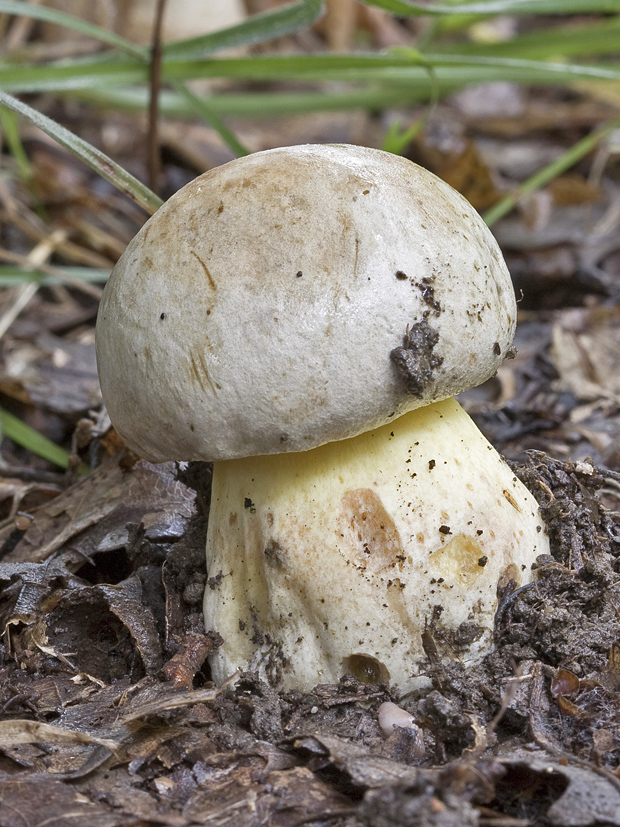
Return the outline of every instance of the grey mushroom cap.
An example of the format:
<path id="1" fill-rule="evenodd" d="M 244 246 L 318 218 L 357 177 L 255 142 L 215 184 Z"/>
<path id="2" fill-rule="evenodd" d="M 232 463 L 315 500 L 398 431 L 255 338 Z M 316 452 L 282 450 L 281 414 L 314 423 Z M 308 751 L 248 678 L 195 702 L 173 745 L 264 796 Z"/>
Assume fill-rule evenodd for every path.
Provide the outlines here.
<path id="1" fill-rule="evenodd" d="M 493 236 L 471 205 L 445 182 L 406 159 L 379 150 L 347 145 L 306 145 L 270 150 L 239 159 L 200 175 L 165 203 L 129 244 L 105 287 L 97 324 L 97 353 L 102 392 L 113 424 L 130 447 L 147 460 L 218 460 L 304 450 L 369 431 L 408 411 L 458 393 L 491 377 L 507 354 L 515 332 L 516 306 L 510 276 Z"/>

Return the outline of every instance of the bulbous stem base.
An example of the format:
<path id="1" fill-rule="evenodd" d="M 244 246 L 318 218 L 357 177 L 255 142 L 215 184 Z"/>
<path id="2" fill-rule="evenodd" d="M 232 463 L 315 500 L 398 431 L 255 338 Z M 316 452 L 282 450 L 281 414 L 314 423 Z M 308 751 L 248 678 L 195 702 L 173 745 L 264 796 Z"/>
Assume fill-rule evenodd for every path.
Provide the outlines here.
<path id="1" fill-rule="evenodd" d="M 311 689 L 315 684 L 336 682 L 349 672 L 367 680 L 388 681 L 402 692 L 412 689 L 424 671 L 425 651 L 422 634 L 430 635 L 440 654 L 472 663 L 490 650 L 498 589 L 512 581 L 517 587 L 531 580 L 531 567 L 538 555 L 548 552 L 548 542 L 536 502 L 453 398 L 415 410 L 374 431 L 309 451 L 220 462 L 215 465 L 207 547 L 209 584 L 205 596 L 205 627 L 219 631 L 225 642 L 210 659 L 215 681 L 221 682 L 237 669 L 253 669 L 278 688 Z"/>

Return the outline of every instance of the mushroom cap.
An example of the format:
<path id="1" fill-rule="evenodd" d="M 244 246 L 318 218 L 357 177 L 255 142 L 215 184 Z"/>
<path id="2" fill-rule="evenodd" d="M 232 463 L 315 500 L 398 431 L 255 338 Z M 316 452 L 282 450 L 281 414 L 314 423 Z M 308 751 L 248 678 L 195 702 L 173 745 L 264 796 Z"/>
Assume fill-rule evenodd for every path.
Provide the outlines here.
<path id="1" fill-rule="evenodd" d="M 132 240 L 111 275 L 103 295 L 97 325 L 97 353 L 102 392 L 113 424 L 131 449 L 149 460 L 217 460 L 309 449 L 371 430 L 406 412 L 478 385 L 495 373 L 513 339 L 517 310 L 510 276 L 493 236 L 471 205 L 445 182 L 404 158 L 379 150 L 347 145 L 306 145 L 269 150 L 236 160 L 201 175 L 171 197 Z"/>

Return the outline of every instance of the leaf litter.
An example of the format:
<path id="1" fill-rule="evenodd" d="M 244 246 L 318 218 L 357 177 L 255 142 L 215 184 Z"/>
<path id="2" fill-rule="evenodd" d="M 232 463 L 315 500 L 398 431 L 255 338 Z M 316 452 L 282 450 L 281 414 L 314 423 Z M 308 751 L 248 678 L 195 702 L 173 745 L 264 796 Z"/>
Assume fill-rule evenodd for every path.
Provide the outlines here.
<path id="1" fill-rule="evenodd" d="M 75 464 L 62 475 L 5 439 L 0 480 L 0 827 L 44 824 L 226 826 L 329 824 L 338 827 L 620 825 L 620 415 L 617 371 L 619 339 L 618 172 L 611 144 L 527 200 L 494 227 L 522 297 L 516 357 L 485 385 L 462 396 L 468 411 L 537 498 L 551 538 L 551 555 L 539 559 L 533 584 L 501 594 L 493 652 L 475 668 L 465 671 L 449 642 L 429 628 L 426 644 L 428 689 L 396 698 L 387 687 L 344 676 L 338 685 L 318 685 L 311 693 L 279 693 L 250 674 L 236 675 L 222 688 L 211 685 L 207 657 L 222 639 L 203 627 L 201 600 L 210 578 L 203 561 L 211 479 L 208 465 L 145 464 L 121 447 L 100 416 L 92 333 L 97 298 L 70 285 L 40 287 L 3 336 L 0 358 L 2 404 L 74 453 Z M 567 142 L 616 113 L 608 100 L 582 91 L 526 90 L 505 84 L 470 89 L 438 104 L 427 128 L 421 130 L 406 152 L 458 186 L 482 210 L 566 149 Z M 53 264 L 109 268 L 144 217 L 40 135 L 25 131 L 33 162 L 33 190 L 14 182 L 0 190 L 4 245 L 26 260 L 34 245 L 47 244 Z M 255 149 L 286 143 L 329 140 L 376 144 L 391 118 L 427 116 L 423 110 L 369 116 L 343 113 L 292 118 L 270 127 L 239 125 L 245 143 Z M 163 132 L 168 192 L 208 167 L 229 159 L 228 151 L 207 127 L 169 124 Z M 117 158 L 121 147 L 132 170 L 142 162 L 135 119 L 118 115 L 111 123 L 90 112 L 83 132 Z M 379 709 L 393 703 L 408 714 L 406 726 L 381 727 Z M 5 290 L 0 315 L 15 301 L 12 288 Z M 40 218 L 41 205 L 48 211 L 49 228 Z"/>

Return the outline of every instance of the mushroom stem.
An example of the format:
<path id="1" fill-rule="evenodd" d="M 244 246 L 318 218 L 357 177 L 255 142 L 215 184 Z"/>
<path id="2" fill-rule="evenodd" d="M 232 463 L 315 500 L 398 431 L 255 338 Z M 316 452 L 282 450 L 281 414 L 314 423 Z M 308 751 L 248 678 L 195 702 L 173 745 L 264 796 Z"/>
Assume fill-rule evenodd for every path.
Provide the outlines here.
<path id="1" fill-rule="evenodd" d="M 384 426 L 351 439 L 327 444 L 310 451 L 216 462 L 206 551 L 210 582 L 205 595 L 205 623 L 223 636 L 225 644 L 210 657 L 214 679 L 219 683 L 237 669 L 251 669 L 281 688 L 309 689 L 318 683 L 335 682 L 346 672 L 368 680 L 386 680 L 403 692 L 414 688 L 424 670 L 423 632 L 429 628 L 440 652 L 472 664 L 490 650 L 498 588 L 512 581 L 518 586 L 530 581 L 534 559 L 549 548 L 536 502 L 453 398 L 414 410 Z"/>

